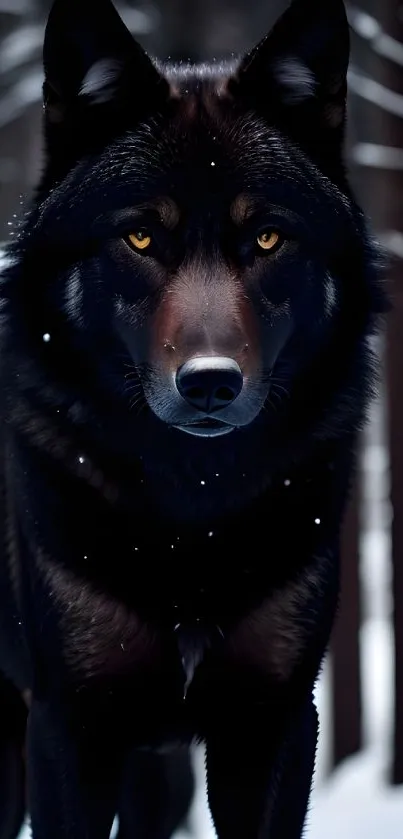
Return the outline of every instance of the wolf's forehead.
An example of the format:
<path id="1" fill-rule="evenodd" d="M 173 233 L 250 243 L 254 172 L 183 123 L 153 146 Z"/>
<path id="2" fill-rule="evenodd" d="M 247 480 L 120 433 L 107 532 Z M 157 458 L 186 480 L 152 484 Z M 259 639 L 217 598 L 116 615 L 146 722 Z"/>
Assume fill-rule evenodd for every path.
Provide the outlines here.
<path id="1" fill-rule="evenodd" d="M 133 179 L 156 182 L 160 178 L 171 177 L 176 184 L 189 187 L 197 182 L 200 187 L 210 187 L 218 193 L 223 189 L 230 189 L 237 184 L 237 192 L 248 181 L 261 179 L 265 174 L 271 177 L 291 175 L 293 165 L 287 150 L 287 144 L 279 142 L 275 130 L 256 119 L 229 118 L 219 119 L 215 113 L 212 118 L 202 110 L 191 117 L 182 107 L 172 120 L 161 121 L 160 125 L 144 125 L 127 137 L 127 142 L 117 146 L 112 158 L 117 179 L 123 174 Z"/>

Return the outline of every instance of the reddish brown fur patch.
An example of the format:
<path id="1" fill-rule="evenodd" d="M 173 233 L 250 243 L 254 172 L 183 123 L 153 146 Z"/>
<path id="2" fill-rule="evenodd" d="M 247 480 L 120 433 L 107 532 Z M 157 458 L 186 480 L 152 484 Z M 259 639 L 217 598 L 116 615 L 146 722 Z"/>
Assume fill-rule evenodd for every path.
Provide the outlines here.
<path id="1" fill-rule="evenodd" d="M 241 193 L 233 201 L 230 208 L 230 216 L 236 225 L 240 226 L 251 217 L 256 209 L 256 201 L 253 196 Z"/>
<path id="2" fill-rule="evenodd" d="M 195 120 L 197 116 L 198 112 L 198 100 L 196 95 L 185 95 L 182 101 L 183 116 L 189 123 Z"/>
<path id="3" fill-rule="evenodd" d="M 175 100 L 176 101 L 181 99 L 181 94 L 180 85 L 175 83 L 171 80 L 169 83 L 169 96 L 171 100 Z"/>
<path id="4" fill-rule="evenodd" d="M 168 230 L 173 230 L 179 223 L 181 213 L 179 208 L 172 198 L 162 196 L 157 199 L 153 203 L 160 217 L 161 221 Z"/>
<path id="5" fill-rule="evenodd" d="M 313 624 L 307 623 L 305 616 L 312 600 L 321 602 L 324 572 L 322 561 L 318 560 L 310 569 L 304 569 L 299 576 L 275 593 L 238 624 L 228 640 L 227 654 L 230 660 L 254 668 L 259 672 L 280 682 L 289 680 L 306 650 Z"/>
<path id="6" fill-rule="evenodd" d="M 190 357 L 200 355 L 224 355 L 236 360 L 246 376 L 256 374 L 260 368 L 259 330 L 254 310 L 244 294 L 240 283 L 223 264 L 214 266 L 210 273 L 203 265 L 202 260 L 196 261 L 182 269 L 163 297 L 154 318 L 152 343 L 154 360 L 172 373 Z"/>
<path id="7" fill-rule="evenodd" d="M 156 631 L 141 621 L 135 612 L 108 594 L 104 594 L 98 590 L 89 582 L 70 571 L 56 564 L 39 552 L 35 560 L 49 587 L 50 596 L 60 609 L 60 622 L 64 644 L 63 655 L 71 677 L 81 679 L 130 673 L 144 666 L 163 673 L 169 651 Z"/>
<path id="8" fill-rule="evenodd" d="M 136 206 L 136 213 L 139 214 L 147 210 L 153 210 L 157 212 L 162 224 L 169 230 L 173 230 L 179 222 L 181 214 L 179 208 L 173 199 L 167 196 L 160 196 L 157 198 Z"/>

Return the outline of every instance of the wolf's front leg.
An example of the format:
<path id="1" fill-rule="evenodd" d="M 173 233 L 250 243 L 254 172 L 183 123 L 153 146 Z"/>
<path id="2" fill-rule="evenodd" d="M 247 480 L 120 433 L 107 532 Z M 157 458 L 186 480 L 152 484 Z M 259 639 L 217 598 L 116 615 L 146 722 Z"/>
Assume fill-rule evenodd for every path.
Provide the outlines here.
<path id="1" fill-rule="evenodd" d="M 207 778 L 209 802 L 217 834 L 219 839 L 301 839 L 311 787 L 314 766 L 317 737 L 317 713 L 310 700 L 306 706 L 288 718 L 274 717 L 271 709 L 260 706 L 258 710 L 245 709 L 245 716 L 235 722 L 232 730 L 224 734 L 223 729 L 207 741 Z"/>
<path id="2" fill-rule="evenodd" d="M 108 721 L 94 711 L 94 721 L 89 725 L 75 718 L 73 724 L 66 710 L 46 702 L 34 699 L 30 710 L 28 724 L 28 773 L 29 803 L 33 839 L 108 839 L 117 807 L 120 777 L 124 758 L 123 749 L 114 741 Z"/>

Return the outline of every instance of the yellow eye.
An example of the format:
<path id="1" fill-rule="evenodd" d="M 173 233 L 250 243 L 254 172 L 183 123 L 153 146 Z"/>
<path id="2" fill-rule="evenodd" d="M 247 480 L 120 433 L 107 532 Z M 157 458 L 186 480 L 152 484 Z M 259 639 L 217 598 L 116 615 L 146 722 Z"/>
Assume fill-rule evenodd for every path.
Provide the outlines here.
<path id="1" fill-rule="evenodd" d="M 150 235 L 144 230 L 139 230 L 134 233 L 129 234 L 128 238 L 133 247 L 139 250 L 143 250 L 147 249 L 150 245 L 152 240 Z"/>
<path id="2" fill-rule="evenodd" d="M 260 248 L 266 251 L 273 251 L 281 242 L 280 234 L 275 231 L 267 230 L 260 234 L 257 239 L 257 242 Z"/>

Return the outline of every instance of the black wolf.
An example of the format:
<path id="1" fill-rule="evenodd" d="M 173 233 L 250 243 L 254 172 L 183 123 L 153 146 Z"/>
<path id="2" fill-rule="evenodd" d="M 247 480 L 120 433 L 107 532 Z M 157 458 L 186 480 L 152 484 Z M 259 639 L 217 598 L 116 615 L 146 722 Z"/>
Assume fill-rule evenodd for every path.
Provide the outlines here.
<path id="1" fill-rule="evenodd" d="M 299 839 L 303 828 L 314 764 L 318 722 L 311 695 L 329 639 L 337 603 L 339 532 L 353 469 L 357 434 L 365 418 L 376 369 L 370 345 L 385 307 L 377 266 L 378 254 L 348 185 L 343 160 L 349 33 L 342 0 L 295 0 L 264 41 L 241 61 L 219 66 L 162 66 L 150 60 L 131 36 L 109 0 L 56 0 L 49 19 L 44 45 L 44 171 L 29 213 L 9 254 L 1 293 L 1 515 L 4 527 L 0 584 L 0 664 L 4 676 L 2 716 L 3 837 L 15 836 L 22 816 L 25 748 L 29 807 L 34 839 L 105 839 L 118 812 L 121 838 L 167 839 L 187 811 L 192 788 L 188 749 L 193 740 L 205 743 L 209 804 L 219 839 Z M 21 696 L 29 693 L 29 712 L 27 717 Z"/>

